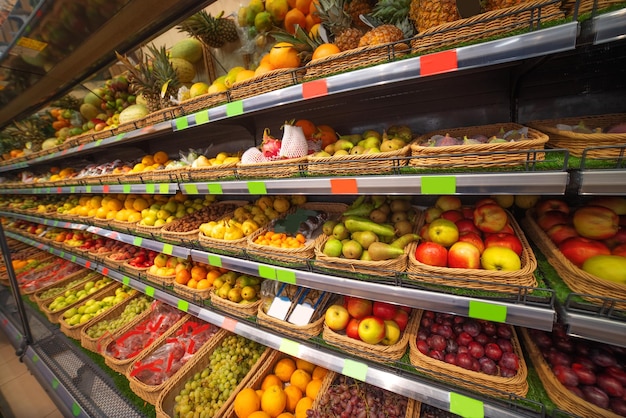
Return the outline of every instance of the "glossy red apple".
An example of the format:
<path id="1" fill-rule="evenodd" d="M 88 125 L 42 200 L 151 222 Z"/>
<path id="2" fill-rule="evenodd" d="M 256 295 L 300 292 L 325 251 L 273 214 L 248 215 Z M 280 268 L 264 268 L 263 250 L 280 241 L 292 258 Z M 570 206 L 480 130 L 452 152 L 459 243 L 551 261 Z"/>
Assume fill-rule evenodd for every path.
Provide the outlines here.
<path id="1" fill-rule="evenodd" d="M 433 242 L 423 241 L 417 245 L 415 252 L 415 258 L 420 262 L 427 265 L 441 267 L 447 267 L 448 250 L 441 245 Z"/>
<path id="2" fill-rule="evenodd" d="M 537 225 L 545 232 L 546 231 L 555 225 L 564 224 L 562 225 L 571 224 L 570 216 L 562 211 L 554 210 L 549 210 L 537 216 L 536 221 Z"/>
<path id="3" fill-rule="evenodd" d="M 462 212 L 465 219 L 468 219 L 473 220 L 473 215 L 474 207 L 472 206 L 463 206 L 461 209 Z"/>
<path id="4" fill-rule="evenodd" d="M 459 235 L 458 242 L 467 242 L 477 247 L 480 253 L 484 252 L 485 246 L 484 241 L 478 233 L 472 232 L 466 232 Z"/>
<path id="5" fill-rule="evenodd" d="M 480 268 L 480 252 L 476 246 L 468 242 L 459 241 L 451 246 L 448 251 L 448 267 L 455 268 L 475 269 Z"/>
<path id="6" fill-rule="evenodd" d="M 431 241 L 430 238 L 428 231 L 429 226 L 430 224 L 428 223 L 426 223 L 420 228 L 419 233 L 422 242 L 426 242 Z"/>
<path id="7" fill-rule="evenodd" d="M 451 195 L 444 195 L 439 197 L 436 201 L 435 206 L 440 208 L 443 211 L 459 209 L 462 207 L 462 203 L 459 197 Z"/>
<path id="8" fill-rule="evenodd" d="M 606 243 L 609 248 L 613 248 L 619 245 L 626 243 L 626 227 L 622 227 L 620 226 L 617 231 L 615 235 L 603 241 Z"/>
<path id="9" fill-rule="evenodd" d="M 500 206 L 497 201 L 493 198 L 489 197 L 485 197 L 480 199 L 474 204 L 475 209 L 476 208 L 487 204 L 495 204 L 499 206 Z"/>
<path id="10" fill-rule="evenodd" d="M 372 314 L 373 304 L 371 300 L 355 297 L 351 297 L 348 301 L 346 306 L 347 310 L 351 317 L 361 319 Z"/>
<path id="11" fill-rule="evenodd" d="M 573 237 L 564 241 L 559 245 L 559 249 L 565 258 L 566 258 L 575 265 L 581 269 L 585 260 L 590 257 L 597 255 L 610 255 L 611 252 L 607 246 L 603 242 L 581 237 Z"/>
<path id="12" fill-rule="evenodd" d="M 472 219 L 464 218 L 463 219 L 456 221 L 455 224 L 456 224 L 460 234 L 464 233 L 465 232 L 473 232 L 479 234 L 480 234 L 480 230 L 475 226 Z"/>
<path id="13" fill-rule="evenodd" d="M 405 330 L 409 320 L 409 312 L 403 309 L 399 308 L 396 311 L 392 320 L 396 322 L 402 332 Z"/>
<path id="14" fill-rule="evenodd" d="M 508 234 L 502 233 L 497 233 L 495 234 L 490 234 L 485 238 L 484 242 L 485 248 L 494 247 L 492 246 L 506 247 L 511 249 L 519 256 L 521 256 L 523 250 L 523 246 L 520 239 L 515 235 Z"/>
<path id="15" fill-rule="evenodd" d="M 626 244 L 620 244 L 612 249 L 611 252 L 612 255 L 618 255 L 624 257 L 626 257 Z"/>
<path id="16" fill-rule="evenodd" d="M 619 216 L 611 209 L 601 206 L 588 205 L 580 208 L 574 212 L 572 221 L 577 232 L 583 237 L 594 239 L 606 239 L 611 237 L 617 233 L 619 225 Z"/>
<path id="17" fill-rule="evenodd" d="M 458 221 L 462 219 L 463 219 L 463 215 L 461 211 L 459 210 L 449 210 L 441 213 L 440 217 L 451 221 L 456 223 Z"/>
<path id="18" fill-rule="evenodd" d="M 545 231 L 548 236 L 552 242 L 558 246 L 561 243 L 567 239 L 570 238 L 579 236 L 575 229 L 573 225 L 565 224 L 557 224 Z"/>
<path id="19" fill-rule="evenodd" d="M 500 232 L 508 223 L 508 216 L 506 212 L 502 207 L 495 203 L 487 203 L 475 208 L 473 220 L 476 227 L 483 232 L 490 233 Z"/>
<path id="20" fill-rule="evenodd" d="M 388 320 L 392 319 L 395 315 L 398 308 L 397 306 L 389 303 L 378 301 L 374 301 L 373 304 L 372 314 L 375 316 L 380 318 L 384 320 Z"/>
<path id="21" fill-rule="evenodd" d="M 560 211 L 566 214 L 570 214 L 570 209 L 568 204 L 564 201 L 560 199 L 553 198 L 549 199 L 541 200 L 535 205 L 535 211 L 537 215 L 539 215 L 552 210 Z"/>
<path id="22" fill-rule="evenodd" d="M 361 319 L 351 318 L 348 323 L 345 329 L 346 333 L 346 335 L 350 338 L 357 339 L 355 340 L 360 340 L 360 338 L 358 332 L 358 327 Z"/>

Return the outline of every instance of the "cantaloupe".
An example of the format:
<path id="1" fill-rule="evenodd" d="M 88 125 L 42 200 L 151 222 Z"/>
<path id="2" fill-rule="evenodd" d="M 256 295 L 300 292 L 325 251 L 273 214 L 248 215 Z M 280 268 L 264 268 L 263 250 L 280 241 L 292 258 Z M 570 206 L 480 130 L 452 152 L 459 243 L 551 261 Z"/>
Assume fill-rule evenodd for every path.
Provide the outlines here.
<path id="1" fill-rule="evenodd" d="M 179 81 L 182 83 L 187 83 L 192 82 L 196 75 L 196 71 L 194 65 L 190 62 L 184 59 L 180 58 L 171 58 L 170 61 L 178 75 Z"/>
<path id="2" fill-rule="evenodd" d="M 197 63 L 202 57 L 203 51 L 202 43 L 198 40 L 194 38 L 186 38 L 174 44 L 170 50 L 170 58 L 181 58 L 193 64 Z"/>
<path id="3" fill-rule="evenodd" d="M 103 101 L 102 96 L 103 98 L 104 93 L 101 88 L 97 88 L 92 91 L 88 92 L 83 99 L 83 102 L 86 103 L 90 104 L 99 109 L 100 109 L 101 104 Z"/>
<path id="4" fill-rule="evenodd" d="M 88 121 L 95 118 L 100 114 L 101 110 L 97 107 L 90 103 L 83 103 L 80 107 L 80 112 L 84 119 Z"/>
<path id="5" fill-rule="evenodd" d="M 143 118 L 149 114 L 149 112 L 146 106 L 142 104 L 135 104 L 129 106 L 120 112 L 119 117 L 119 125 L 126 123 Z"/>

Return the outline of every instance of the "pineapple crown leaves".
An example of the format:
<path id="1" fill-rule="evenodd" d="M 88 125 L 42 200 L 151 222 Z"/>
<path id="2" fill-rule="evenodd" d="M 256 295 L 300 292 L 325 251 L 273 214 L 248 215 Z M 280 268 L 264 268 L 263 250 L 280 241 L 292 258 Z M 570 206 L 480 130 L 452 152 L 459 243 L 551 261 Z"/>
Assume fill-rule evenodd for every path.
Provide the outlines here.
<path id="1" fill-rule="evenodd" d="M 304 52 L 312 52 L 316 48 L 323 43 L 319 37 L 311 37 L 297 24 L 294 35 L 290 34 L 286 30 L 277 28 L 268 33 L 278 42 L 286 42 L 292 44 L 297 51 L 301 53 Z"/>
<path id="2" fill-rule="evenodd" d="M 379 19 L 385 23 L 394 24 L 400 23 L 408 17 L 411 3 L 411 0 L 381 0 L 373 7 L 372 16 Z"/>

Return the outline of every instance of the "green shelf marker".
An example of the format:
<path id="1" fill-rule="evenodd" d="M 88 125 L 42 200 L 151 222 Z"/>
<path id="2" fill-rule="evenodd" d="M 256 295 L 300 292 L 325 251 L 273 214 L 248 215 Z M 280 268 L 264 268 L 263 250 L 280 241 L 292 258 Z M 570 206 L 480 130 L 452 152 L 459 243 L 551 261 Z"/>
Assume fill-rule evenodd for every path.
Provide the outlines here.
<path id="1" fill-rule="evenodd" d="M 226 115 L 229 117 L 238 116 L 244 113 L 244 108 L 242 99 L 237 101 L 229 103 L 226 104 Z"/>
<path id="2" fill-rule="evenodd" d="M 50 188 L 46 188 L 45 190 L 45 194 L 49 194 L 51 193 L 51 189 Z"/>
<path id="3" fill-rule="evenodd" d="M 131 186 L 128 184 L 124 184 L 123 187 L 123 193 L 130 193 L 131 191 Z"/>
<path id="4" fill-rule="evenodd" d="M 92 186 L 90 185 L 86 185 L 85 188 L 85 192 L 87 193 L 91 193 L 92 191 Z"/>
<path id="5" fill-rule="evenodd" d="M 33 355 L 32 359 L 33 363 L 37 363 L 39 361 L 39 357 L 36 353 L 35 355 Z"/>
<path id="6" fill-rule="evenodd" d="M 56 219 L 53 223 L 53 226 L 57 227 L 59 225 L 59 221 L 57 220 Z"/>
<path id="7" fill-rule="evenodd" d="M 72 411 L 73 415 L 77 417 L 78 416 L 81 414 L 82 410 L 82 409 L 75 401 L 72 405 Z"/>
<path id="8" fill-rule="evenodd" d="M 222 267 L 222 258 L 216 255 L 210 254 L 208 256 L 208 264 L 215 267 Z"/>
<path id="9" fill-rule="evenodd" d="M 493 321 L 502 323 L 506 322 L 507 316 L 507 306 L 498 305 L 493 303 L 474 300 L 470 300 L 469 305 L 469 312 L 468 316 L 472 318 Z"/>
<path id="10" fill-rule="evenodd" d="M 422 176 L 421 181 L 421 194 L 455 194 L 457 189 L 456 184 L 456 176 Z"/>
<path id="11" fill-rule="evenodd" d="M 219 195 L 223 194 L 223 192 L 222 185 L 219 183 L 209 183 L 211 184 L 207 184 L 208 191 L 210 194 Z"/>
<path id="12" fill-rule="evenodd" d="M 98 147 L 102 144 L 103 140 L 104 139 L 100 139 L 94 142 L 94 147 Z"/>
<path id="13" fill-rule="evenodd" d="M 288 270 L 276 269 L 276 280 L 286 283 L 295 285 L 296 283 L 296 273 L 293 271 Z"/>
<path id="14" fill-rule="evenodd" d="M 59 383 L 58 379 L 54 378 L 53 379 L 51 383 L 52 388 L 56 391 L 59 385 Z"/>
<path id="15" fill-rule="evenodd" d="M 209 112 L 208 110 L 204 110 L 195 114 L 195 119 L 196 125 L 200 125 L 205 124 L 209 122 Z"/>
<path id="16" fill-rule="evenodd" d="M 267 194 L 267 190 L 265 182 L 253 181 L 251 181 L 247 183 L 248 190 L 250 194 L 254 194 L 263 195 Z"/>
<path id="17" fill-rule="evenodd" d="M 76 192 L 76 187 L 74 186 L 70 186 L 70 193 L 72 193 L 72 194 Z"/>
<path id="18" fill-rule="evenodd" d="M 146 286 L 145 290 L 145 294 L 151 297 L 154 297 L 155 289 L 151 286 Z"/>
<path id="19" fill-rule="evenodd" d="M 172 255 L 173 249 L 173 245 L 171 244 L 163 244 L 162 254 L 163 253 L 168 255 Z"/>
<path id="20" fill-rule="evenodd" d="M 161 183 L 160 185 L 159 183 L 159 193 L 162 194 L 168 194 L 169 192 L 169 184 L 165 183 Z"/>
<path id="21" fill-rule="evenodd" d="M 364 382 L 366 381 L 368 367 L 366 364 L 355 361 L 348 359 L 344 359 L 344 365 L 342 369 L 342 374 Z"/>
<path id="22" fill-rule="evenodd" d="M 272 267 L 264 265 L 260 265 L 258 268 L 258 272 L 260 277 L 267 279 L 276 280 L 276 269 Z"/>
<path id="23" fill-rule="evenodd" d="M 450 402 L 450 412 L 461 416 L 465 418 L 484 418 L 484 406 L 483 402 L 457 393 L 452 392 L 449 394 Z"/>
<path id="24" fill-rule="evenodd" d="M 126 133 L 121 133 L 116 136 L 115 141 L 119 141 L 121 140 L 125 137 Z"/>
<path id="25" fill-rule="evenodd" d="M 136 246 L 141 246 L 143 241 L 143 238 L 141 237 L 134 237 L 133 240 L 133 245 Z"/>
<path id="26" fill-rule="evenodd" d="M 177 303 L 177 306 L 179 310 L 186 312 L 188 312 L 189 304 L 189 302 L 184 300 L 180 300 L 180 298 Z"/>
<path id="27" fill-rule="evenodd" d="M 73 262 L 76 262 L 76 256 L 73 255 L 71 258 L 72 263 Z"/>
<path id="28" fill-rule="evenodd" d="M 156 185 L 154 184 L 146 184 L 145 187 L 145 192 L 149 194 L 153 194 L 155 193 Z"/>
<path id="29" fill-rule="evenodd" d="M 122 283 L 125 285 L 129 285 L 130 283 L 130 278 L 127 276 L 123 276 L 122 279 Z"/>
<path id="30" fill-rule="evenodd" d="M 64 251 L 61 251 L 59 254 L 60 257 L 64 257 L 65 254 Z"/>
<path id="31" fill-rule="evenodd" d="M 284 338 L 283 338 L 280 343 L 279 350 L 280 351 L 292 356 L 297 357 L 299 357 L 300 345 L 300 344 L 291 340 Z"/>
<path id="32" fill-rule="evenodd" d="M 175 124 L 176 130 L 182 130 L 188 128 L 189 124 L 186 116 L 182 116 L 184 117 L 180 117 L 175 120 Z"/>
<path id="33" fill-rule="evenodd" d="M 198 189 L 196 184 L 184 184 L 185 193 L 188 194 L 199 194 Z"/>

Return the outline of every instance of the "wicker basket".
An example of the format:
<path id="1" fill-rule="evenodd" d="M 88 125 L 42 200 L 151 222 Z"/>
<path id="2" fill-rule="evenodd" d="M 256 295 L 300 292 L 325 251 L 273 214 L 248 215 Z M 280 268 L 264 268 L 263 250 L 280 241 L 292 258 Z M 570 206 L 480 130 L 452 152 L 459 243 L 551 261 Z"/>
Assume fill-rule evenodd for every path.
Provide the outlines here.
<path id="1" fill-rule="evenodd" d="M 568 287 L 574 292 L 590 296 L 584 296 L 584 298 L 592 302 L 599 302 L 592 296 L 609 297 L 617 299 L 626 300 L 626 284 L 619 283 L 601 279 L 579 268 L 566 258 L 534 220 L 534 209 L 529 209 L 526 213 L 526 215 L 522 222 L 526 232 L 545 256 L 549 263 L 551 264 Z M 617 303 L 621 310 L 626 308 L 625 303 Z"/>
<path id="2" fill-rule="evenodd" d="M 204 181 L 213 181 L 228 178 L 234 178 L 236 172 L 237 162 L 229 163 L 206 167 L 195 167 L 190 168 L 181 174 L 181 180 L 191 182 Z"/>
<path id="3" fill-rule="evenodd" d="M 229 91 L 231 101 L 235 101 L 254 96 L 301 83 L 304 74 L 304 70 L 300 68 L 290 69 L 279 69 L 273 70 L 246 80 L 234 83 Z"/>
<path id="4" fill-rule="evenodd" d="M 540 351 L 533 341 L 526 329 L 522 328 L 520 331 L 524 342 L 525 349 L 538 375 L 549 398 L 561 409 L 577 416 L 582 417 L 590 417 L 619 418 L 620 416 L 609 410 L 603 409 L 591 403 L 576 395 L 559 382 L 548 363 L 544 359 Z"/>
<path id="5" fill-rule="evenodd" d="M 228 94 L 225 92 L 217 92 L 219 93 L 207 94 L 201 95 L 181 102 L 180 107 L 185 115 L 193 114 L 199 111 L 220 105 L 228 102 Z"/>
<path id="6" fill-rule="evenodd" d="M 161 276 L 153 274 L 149 272 L 146 272 L 146 280 L 150 282 L 158 285 L 162 287 L 166 287 L 171 286 L 175 283 L 174 282 L 176 275 L 166 276 Z"/>
<path id="7" fill-rule="evenodd" d="M 140 224 L 138 221 L 133 228 L 136 234 L 147 238 L 160 239 L 160 233 L 164 225 L 158 226 L 149 226 Z"/>
<path id="8" fill-rule="evenodd" d="M 577 157 L 581 157 L 585 149 L 589 147 L 607 146 L 614 145 L 622 145 L 626 144 L 626 133 L 595 133 L 587 134 L 561 130 L 556 127 L 557 124 L 576 125 L 583 121 L 585 126 L 591 129 L 601 128 L 604 129 L 620 122 L 626 122 L 626 113 L 612 114 L 593 116 L 586 116 L 549 120 L 540 120 L 529 122 L 528 125 L 549 134 L 550 138 L 547 145 L 553 148 L 564 148 L 569 150 L 570 154 Z M 620 150 L 608 148 L 600 150 L 594 149 L 589 157 L 595 158 L 619 156 Z"/>
<path id="9" fill-rule="evenodd" d="M 264 262 L 286 264 L 293 267 L 298 266 L 306 266 L 309 259 L 314 258 L 316 244 L 325 238 L 323 233 L 319 232 L 317 236 L 307 239 L 303 246 L 299 248 L 284 248 L 261 245 L 255 243 L 256 238 L 268 231 L 268 228 L 262 227 L 247 237 L 247 252 L 251 257 Z M 341 203 L 322 203 L 308 202 L 299 207 L 304 210 L 309 210 L 328 213 L 329 219 L 338 218 L 342 213 L 348 209 L 348 205 Z"/>
<path id="10" fill-rule="evenodd" d="M 185 386 L 188 379 L 196 373 L 200 372 L 206 368 L 210 363 L 210 355 L 222 341 L 217 341 L 211 350 L 204 352 L 202 356 L 194 356 L 194 358 L 183 366 L 184 370 L 174 379 L 170 379 L 169 383 L 161 392 L 156 405 L 156 417 L 160 418 L 175 417 L 173 411 L 176 397 Z M 272 350 L 267 347 L 255 365 L 251 368 L 246 376 L 237 385 L 218 411 L 214 415 L 215 418 L 222 418 L 236 396 L 241 390 L 249 385 L 250 380 L 265 363 L 269 360 Z M 221 336 L 221 340 L 232 334 L 228 332 Z"/>
<path id="11" fill-rule="evenodd" d="M 67 306 L 63 309 L 57 311 L 53 311 L 48 308 L 48 305 L 44 304 L 40 305 L 40 310 L 45 314 L 48 320 L 52 323 L 59 323 L 64 314 L 68 309 L 79 306 L 87 300 L 87 297 L 86 297 L 79 300 L 74 303 Z M 110 288 L 115 287 L 120 283 L 113 281 L 96 292 L 90 295 L 89 294 L 89 298 L 98 298 L 101 293 L 107 292 Z"/>
<path id="12" fill-rule="evenodd" d="M 114 307 L 113 305 L 112 307 L 108 309 L 100 314 L 93 317 L 89 320 L 85 322 L 74 325 L 69 325 L 66 321 L 64 317 L 60 317 L 58 322 L 59 322 L 61 332 L 68 337 L 80 341 L 81 339 L 81 329 L 99 321 L 108 311 Z M 122 284 L 115 281 L 114 286 L 107 286 L 107 290 L 95 293 L 92 297 L 92 299 L 99 300 L 108 296 L 115 296 L 116 290 L 122 286 Z M 77 305 L 78 306 L 82 305 L 87 301 L 82 301 L 84 302 Z"/>
<path id="13" fill-rule="evenodd" d="M 409 321 L 400 339 L 394 344 L 386 346 L 381 344 L 371 344 L 348 337 L 344 334 L 333 331 L 324 323 L 322 336 L 325 342 L 356 356 L 381 363 L 390 363 L 399 360 L 406 352 L 409 345 L 409 341 L 415 339 L 421 316 L 421 311 L 414 309 L 411 314 Z"/>
<path id="14" fill-rule="evenodd" d="M 578 0 L 580 1 L 572 0 L 564 0 L 563 2 L 562 9 L 564 10 L 567 17 L 573 16 L 575 11 L 576 4 L 578 3 L 578 16 L 594 11 L 594 3 L 598 2 L 595 6 L 596 11 L 600 10 L 624 3 L 624 0 Z"/>
<path id="15" fill-rule="evenodd" d="M 319 59 L 310 61 L 306 66 L 306 71 L 305 80 L 324 77 L 334 74 L 349 71 L 382 63 L 396 60 L 410 51 L 409 45 L 403 43 L 391 43 L 379 45 L 359 47 L 338 53 Z"/>
<path id="16" fill-rule="evenodd" d="M 515 329 L 511 326 L 513 335 L 511 342 L 514 353 L 519 357 L 519 366 L 518 373 L 512 377 L 505 377 L 488 375 L 484 373 L 467 370 L 461 367 L 428 357 L 417 349 L 417 340 L 416 336 L 419 326 L 415 330 L 416 334 L 411 335 L 409 355 L 411 364 L 417 367 L 419 371 L 440 380 L 471 390 L 498 397 L 505 397 L 512 393 L 524 397 L 528 391 L 527 375 L 528 371 L 520 344 Z M 416 316 L 419 325 L 423 311 L 419 311 Z"/>
<path id="17" fill-rule="evenodd" d="M 110 255 L 108 255 L 104 258 L 103 263 L 107 266 L 113 268 L 117 268 L 124 264 L 125 260 L 115 260 L 110 258 Z"/>
<path id="18" fill-rule="evenodd" d="M 156 344 L 159 344 L 176 331 L 176 329 L 190 317 L 189 315 L 185 315 L 162 334 L 145 347 L 136 355 L 130 358 L 122 359 L 118 359 L 106 353 L 106 345 L 100 345 L 100 351 L 105 360 L 105 364 L 114 370 L 124 375 L 128 369 L 143 351 L 148 350 Z M 112 338 L 108 339 L 110 345 L 111 343 L 143 321 L 150 315 L 151 311 L 147 311 L 145 316 L 143 314 L 120 329 L 113 334 Z"/>
<path id="19" fill-rule="evenodd" d="M 149 170 L 147 176 L 143 177 L 153 183 L 178 183 L 184 178 L 184 174 L 189 170 L 189 167 L 185 166 L 184 167 L 159 169 L 150 171 Z"/>
<path id="20" fill-rule="evenodd" d="M 95 353 L 100 353 L 100 348 L 107 345 L 113 338 L 113 333 L 108 332 L 97 338 L 93 338 L 88 335 L 86 331 L 92 326 L 104 320 L 114 319 L 120 316 L 130 302 L 135 299 L 142 296 L 141 292 L 131 296 L 102 315 L 98 320 L 93 322 L 88 326 L 81 328 L 80 338 L 81 346 L 86 349 Z M 141 316 L 145 316 L 144 313 L 149 313 L 150 309 L 149 308 L 138 314 L 133 320 Z M 118 330 L 113 330 L 114 332 Z"/>
<path id="21" fill-rule="evenodd" d="M 120 265 L 127 271 L 129 271 L 137 276 L 138 274 L 147 272 L 148 269 L 149 271 L 149 267 L 143 267 L 139 268 L 131 265 L 126 261 Z"/>
<path id="22" fill-rule="evenodd" d="M 90 275 L 97 275 L 88 269 L 84 269 L 69 275 L 60 281 L 41 288 L 35 293 L 32 296 L 34 301 L 40 308 L 45 305 L 49 305 L 55 298 L 62 294 L 67 290 L 82 287 L 87 280 L 89 280 Z M 46 298 L 42 298 L 43 293 L 51 289 L 61 287 L 75 280 L 79 280 L 81 281 L 70 288 L 63 288 L 63 290 L 55 295 Z"/>
<path id="23" fill-rule="evenodd" d="M 407 165 L 407 158 L 400 158 L 410 155 L 410 146 L 408 145 L 398 150 L 371 154 L 348 155 L 325 157 L 320 157 L 312 155 L 308 156 L 308 161 L 307 170 L 310 175 L 347 175 L 354 176 L 359 175 L 396 173 L 400 167 Z"/>
<path id="24" fill-rule="evenodd" d="M 194 289 L 182 284 L 173 281 L 173 291 L 189 300 L 198 302 L 202 302 L 210 298 L 212 287 L 210 287 L 207 289 Z"/>
<path id="25" fill-rule="evenodd" d="M 530 1 L 514 6 L 488 12 L 442 24 L 422 31 L 410 41 L 414 53 L 423 54 L 455 45 L 485 39 L 515 31 L 537 28 L 539 24 L 564 18 L 564 12 L 560 9 L 561 1 L 544 1 Z"/>
<path id="26" fill-rule="evenodd" d="M 307 169 L 307 156 L 303 157 L 279 160 L 253 164 L 249 164 L 237 163 L 236 169 L 236 175 L 241 178 L 246 178 L 250 179 L 257 178 L 283 178 L 303 176 Z"/>
<path id="27" fill-rule="evenodd" d="M 136 222 L 129 222 L 125 221 L 111 220 L 109 223 L 111 227 L 119 231 L 127 233 L 134 233 Z"/>
<path id="28" fill-rule="evenodd" d="M 259 307 L 262 302 L 260 298 L 255 302 L 243 303 L 236 303 L 226 299 L 222 298 L 216 294 L 215 289 L 211 287 L 209 294 L 211 304 L 221 310 L 240 318 L 248 318 L 256 315 Z"/>
<path id="29" fill-rule="evenodd" d="M 206 236 L 201 230 L 198 235 L 200 247 L 201 246 L 215 252 L 231 255 L 243 255 L 247 246 L 247 237 L 239 238 L 241 239 L 231 240 L 217 239 Z M 227 216 L 221 219 L 229 219 L 229 216 Z"/>
<path id="30" fill-rule="evenodd" d="M 537 267 L 537 261 L 531 247 L 522 230 L 512 215 L 507 212 L 509 216 L 509 223 L 522 244 L 523 250 L 520 258 L 521 262 L 521 269 L 514 271 L 499 271 L 480 269 L 452 268 L 432 266 L 422 263 L 415 258 L 415 249 L 418 244 L 414 242 L 410 246 L 407 269 L 407 273 L 413 273 L 420 277 L 414 277 L 409 274 L 408 279 L 441 285 L 480 290 L 513 293 L 519 293 L 519 287 L 528 287 L 530 292 L 538 284 L 534 274 Z M 424 216 L 419 219 L 419 229 L 424 223 Z"/>
<path id="31" fill-rule="evenodd" d="M 154 344 L 150 349 L 142 351 L 134 360 L 132 364 L 125 373 L 128 380 L 130 389 L 138 396 L 152 405 L 156 405 L 159 397 L 170 381 L 174 380 L 179 375 L 185 371 L 184 365 L 167 379 L 158 385 L 149 385 L 142 382 L 133 375 L 133 369 L 136 364 L 140 363 L 168 342 L 168 340 L 161 340 L 158 344 Z M 211 352 L 218 343 L 222 341 L 223 335 L 228 333 L 222 329 L 218 329 L 214 335 L 212 336 L 184 363 L 187 364 L 194 358 L 204 356 Z M 175 332 L 185 325 L 185 323 L 179 325 Z"/>
<path id="32" fill-rule="evenodd" d="M 545 153 L 535 151 L 544 149 L 544 145 L 548 142 L 548 135 L 528 127 L 528 139 L 511 142 L 445 146 L 433 147 L 418 145 L 435 135 L 449 135 L 453 137 L 480 135 L 490 136 L 495 135 L 502 130 L 507 131 L 520 129 L 525 126 L 513 123 L 497 124 L 437 130 L 418 137 L 410 146 L 412 157 L 427 157 L 425 158 L 409 158 L 409 165 L 415 167 L 443 168 L 451 166 L 461 166 L 465 168 L 510 166 L 524 164 L 530 161 L 536 161 L 545 159 Z"/>

